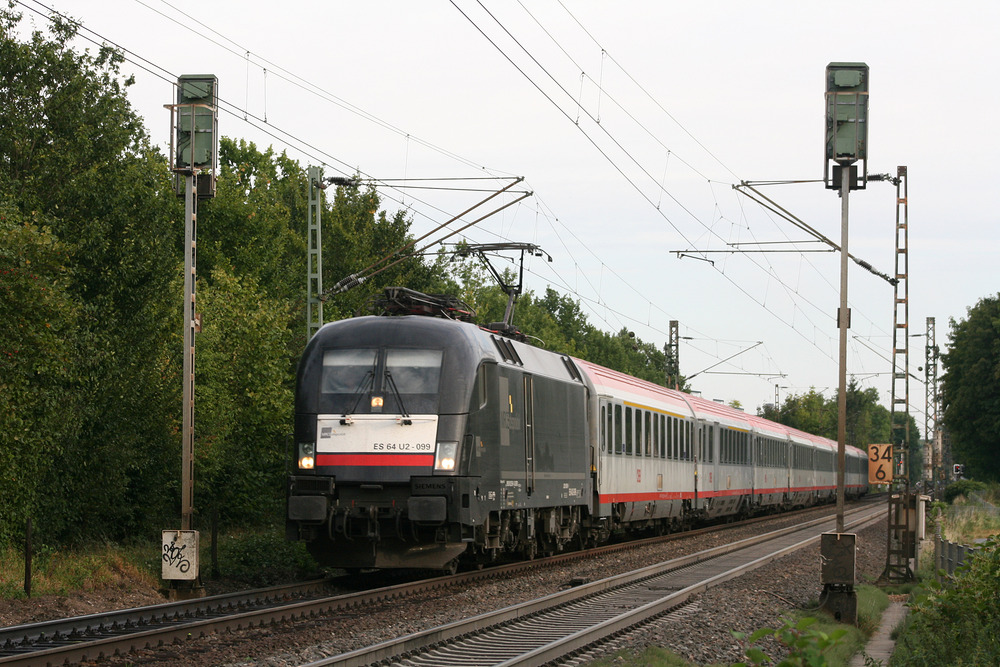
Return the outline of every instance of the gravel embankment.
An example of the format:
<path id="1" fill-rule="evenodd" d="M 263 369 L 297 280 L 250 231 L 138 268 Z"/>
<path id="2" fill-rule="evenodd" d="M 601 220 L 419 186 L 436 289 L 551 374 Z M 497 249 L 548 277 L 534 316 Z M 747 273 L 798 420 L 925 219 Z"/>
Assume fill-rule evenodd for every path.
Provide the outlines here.
<path id="1" fill-rule="evenodd" d="M 749 527 L 714 535 L 702 536 L 627 553 L 594 558 L 562 566 L 544 568 L 499 580 L 476 583 L 325 618 L 192 640 L 186 644 L 114 658 L 100 664 L 125 665 L 180 665 L 184 664 L 289 666 L 298 665 L 528 600 L 562 589 L 572 578 L 598 579 L 761 532 L 761 527 Z M 698 663 L 729 663 L 743 659 L 743 649 L 729 632 L 734 629 L 748 634 L 761 627 L 780 625 L 780 615 L 791 607 L 812 605 L 821 592 L 819 549 L 817 545 L 783 558 L 771 565 L 706 592 L 684 611 L 667 616 L 586 656 L 588 660 L 623 647 L 641 649 L 648 645 L 662 646 Z M 878 524 L 858 534 L 858 582 L 872 581 L 882 572 L 885 556 L 884 525 Z M 769 530 L 800 522 L 802 518 L 777 518 L 767 524 Z M 774 654 L 779 648 L 773 643 L 764 650 Z"/>

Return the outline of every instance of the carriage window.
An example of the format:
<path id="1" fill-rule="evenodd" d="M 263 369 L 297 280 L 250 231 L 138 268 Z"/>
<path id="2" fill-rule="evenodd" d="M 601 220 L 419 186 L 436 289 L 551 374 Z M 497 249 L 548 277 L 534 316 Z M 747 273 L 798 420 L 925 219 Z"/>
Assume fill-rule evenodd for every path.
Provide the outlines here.
<path id="1" fill-rule="evenodd" d="M 689 445 L 690 447 L 689 439 L 688 424 L 681 420 L 680 427 L 680 449 L 679 458 L 682 460 L 689 460 Z"/>
<path id="2" fill-rule="evenodd" d="M 615 405 L 615 427 L 612 431 L 615 445 L 615 453 L 620 455 L 622 452 L 622 447 L 623 441 L 621 433 L 622 423 L 623 425 L 622 416 L 622 405 Z"/>
<path id="3" fill-rule="evenodd" d="M 634 452 L 636 456 L 643 456 L 643 444 L 644 438 L 643 419 L 644 411 L 636 408 L 635 413 L 635 448 Z"/>
<path id="4" fill-rule="evenodd" d="M 377 349 L 332 349 L 324 351 L 323 358 L 323 368 L 321 386 L 322 393 L 335 394 L 353 394 L 363 389 L 367 383 L 370 387 L 373 380 Z"/>
<path id="5" fill-rule="evenodd" d="M 683 425 L 680 419 L 674 419 L 674 451 L 673 458 L 680 460 L 682 448 Z"/>
<path id="6" fill-rule="evenodd" d="M 675 459 L 676 457 L 675 449 L 676 435 L 676 419 L 672 417 L 668 417 L 668 423 L 667 436 L 668 440 L 667 447 L 667 455 L 669 459 Z"/>
<path id="7" fill-rule="evenodd" d="M 625 454 L 630 456 L 633 452 L 633 409 L 630 407 L 626 407 L 625 412 Z"/>
<path id="8" fill-rule="evenodd" d="M 644 428 L 643 432 L 644 454 L 646 457 L 652 456 L 652 427 L 651 425 L 652 415 L 649 411 L 644 411 Z"/>
<path id="9" fill-rule="evenodd" d="M 661 415 L 655 414 L 652 416 L 653 424 L 653 441 L 652 445 L 654 457 L 661 457 L 660 444 L 661 432 L 660 428 L 661 420 Z"/>
<path id="10" fill-rule="evenodd" d="M 610 414 L 606 405 L 601 405 L 600 430 L 601 443 L 600 447 L 602 451 L 608 449 L 610 440 L 608 438 Z"/>
<path id="11" fill-rule="evenodd" d="M 647 429 L 648 423 L 644 422 L 647 411 L 636 409 L 635 414 L 635 456 L 645 456 L 644 443 L 647 436 Z"/>
<path id="12" fill-rule="evenodd" d="M 390 375 L 400 394 L 436 394 L 438 390 L 443 352 L 439 350 L 417 349 L 388 349 L 386 360 L 386 373 Z"/>
<path id="13" fill-rule="evenodd" d="M 658 439 L 659 454 L 660 458 L 666 458 L 665 444 L 666 442 L 666 419 L 665 415 L 659 415 L 659 441 Z"/>

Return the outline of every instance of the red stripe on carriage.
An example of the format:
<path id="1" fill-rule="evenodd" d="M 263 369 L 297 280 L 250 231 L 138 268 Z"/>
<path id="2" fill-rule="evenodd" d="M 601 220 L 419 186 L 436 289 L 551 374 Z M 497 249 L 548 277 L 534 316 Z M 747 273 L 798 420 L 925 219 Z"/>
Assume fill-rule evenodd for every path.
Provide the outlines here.
<path id="1" fill-rule="evenodd" d="M 687 498 L 694 498 L 694 492 L 647 492 L 643 493 L 627 493 L 601 494 L 599 500 L 601 504 L 624 502 L 639 502 L 661 500 L 667 500 Z"/>
<path id="2" fill-rule="evenodd" d="M 317 459 L 317 466 L 367 466 L 390 467 L 429 467 L 434 465 L 434 454 L 318 454 Z"/>

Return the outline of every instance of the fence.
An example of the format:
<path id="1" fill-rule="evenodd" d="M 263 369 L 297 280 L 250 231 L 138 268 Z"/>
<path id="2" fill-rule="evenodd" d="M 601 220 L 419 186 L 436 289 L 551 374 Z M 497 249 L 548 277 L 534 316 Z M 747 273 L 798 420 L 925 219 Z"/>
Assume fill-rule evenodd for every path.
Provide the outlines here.
<path id="1" fill-rule="evenodd" d="M 977 547 L 953 543 L 939 538 L 935 542 L 936 570 L 939 572 L 944 571 L 948 576 L 953 575 L 956 569 L 964 562 L 968 555 Z"/>

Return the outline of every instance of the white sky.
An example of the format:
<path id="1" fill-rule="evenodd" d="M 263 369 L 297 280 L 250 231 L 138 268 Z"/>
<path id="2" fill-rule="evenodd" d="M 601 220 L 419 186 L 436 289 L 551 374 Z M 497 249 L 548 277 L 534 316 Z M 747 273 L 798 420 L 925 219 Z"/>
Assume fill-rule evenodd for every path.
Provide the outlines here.
<path id="1" fill-rule="evenodd" d="M 700 374 L 691 382 L 706 398 L 739 399 L 749 412 L 766 402 L 814 387 L 831 397 L 837 385 L 839 256 L 833 253 L 707 254 L 715 263 L 675 256 L 677 250 L 723 249 L 730 242 L 802 240 L 806 235 L 732 190 L 738 181 L 822 179 L 825 67 L 832 61 L 862 61 L 870 66 L 869 173 L 892 173 L 902 164 L 909 172 L 909 321 L 911 334 L 924 334 L 926 317 L 936 317 L 938 345 L 946 345 L 949 318 L 962 318 L 977 300 L 1000 289 L 998 215 L 990 173 L 1000 151 L 997 129 L 1000 2 L 597 2 L 592 0 L 297 2 L 154 0 L 52 0 L 46 5 L 82 20 L 87 28 L 156 66 L 157 77 L 127 62 L 138 82 L 129 95 L 157 144 L 167 146 L 172 81 L 178 74 L 213 73 L 219 77 L 221 134 L 284 150 L 304 164 L 324 162 L 326 175 L 359 172 L 379 180 L 523 175 L 535 195 L 468 230 L 470 242 L 534 242 L 554 257 L 553 264 L 535 258 L 528 266 L 527 287 L 541 294 L 548 285 L 581 300 L 592 323 L 613 332 L 626 326 L 642 339 L 663 346 L 671 318 L 680 321 L 682 373 L 690 376 L 763 340 L 762 344 L 710 370 L 761 375 Z M 853 312 L 848 370 L 889 404 L 893 288 L 851 263 L 849 295 Z M 850 197 L 850 251 L 884 273 L 894 274 L 896 188 L 872 181 Z M 839 244 L 841 205 L 836 194 L 813 183 L 765 187 L 767 195 Z M 475 203 L 478 193 L 382 189 L 387 209 L 411 206 L 417 236 Z M 924 337 L 911 338 L 910 371 L 923 380 Z M 913 415 L 923 431 L 924 384 L 910 379 Z"/>

